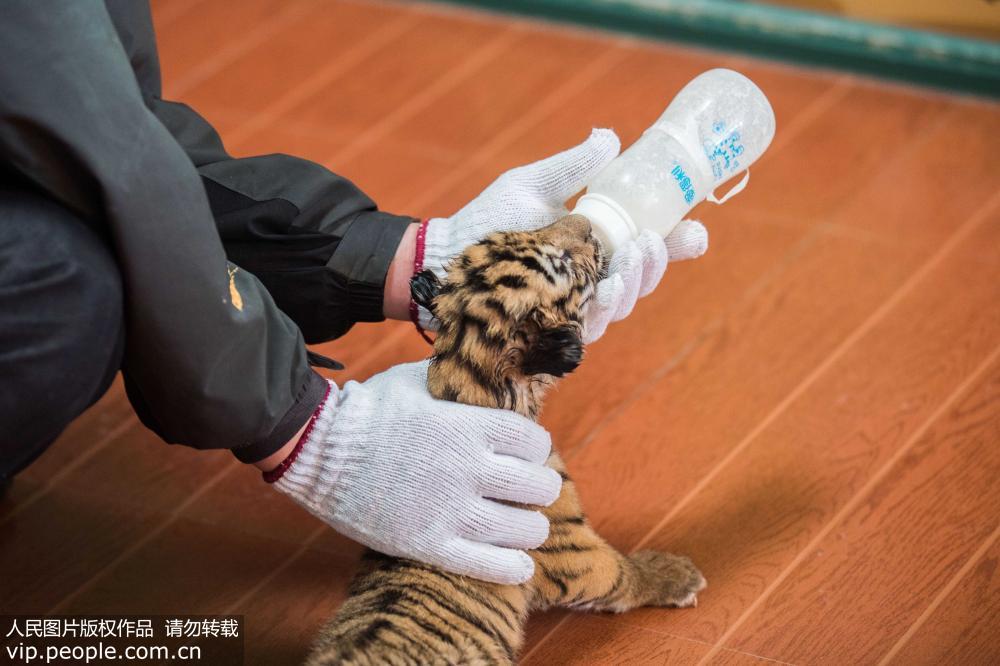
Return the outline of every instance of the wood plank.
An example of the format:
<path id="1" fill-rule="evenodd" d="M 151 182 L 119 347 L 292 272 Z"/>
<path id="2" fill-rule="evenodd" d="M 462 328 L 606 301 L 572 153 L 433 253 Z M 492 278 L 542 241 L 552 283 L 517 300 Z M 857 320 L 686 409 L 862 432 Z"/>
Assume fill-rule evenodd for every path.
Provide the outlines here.
<path id="1" fill-rule="evenodd" d="M 167 27 L 189 11 L 195 8 L 199 4 L 200 0 L 151 0 L 150 3 L 154 24 L 158 32 Z"/>
<path id="2" fill-rule="evenodd" d="M 333 615 L 346 597 L 350 576 L 345 574 L 345 566 L 353 573 L 354 563 L 346 565 L 325 551 L 309 550 L 269 584 L 265 591 L 235 611 L 246 615 L 245 653 L 248 665 L 270 666 L 274 664 L 296 664 L 302 662 L 320 626 Z"/>
<path id="3" fill-rule="evenodd" d="M 572 613 L 563 609 L 555 608 L 544 612 L 530 615 L 525 630 L 525 640 L 522 655 L 527 656 L 537 647 Z"/>
<path id="4" fill-rule="evenodd" d="M 386 115 L 391 113 L 489 42 L 491 37 L 508 30 L 478 22 L 462 21 L 446 17 L 431 17 L 421 15 L 401 34 L 392 41 L 391 48 L 382 48 L 334 76 L 322 90 L 283 113 L 278 125 L 285 122 L 308 127 L 329 127 L 348 136 L 358 136 Z M 330 61 L 353 45 L 355 40 L 336 42 L 321 40 L 297 58 L 299 69 L 316 69 L 316 64 Z M 372 7 L 381 7 L 389 13 L 372 15 L 361 25 L 348 23 L 343 27 L 359 34 L 371 33 L 378 27 L 407 14 L 397 5 L 357 5 L 372 13 Z M 255 62 L 247 60 L 221 74 L 220 78 L 256 76 Z M 204 102 L 208 107 L 220 103 L 228 107 L 234 103 L 230 98 L 218 95 L 213 86 L 205 85 Z M 281 73 L 280 69 L 273 74 L 273 84 L 280 86 Z M 272 81 L 268 78 L 257 91 L 268 91 Z M 284 35 L 285 40 L 297 39 L 295 35 Z"/>
<path id="5" fill-rule="evenodd" d="M 964 242 L 959 250 L 923 281 L 893 313 L 851 351 L 775 423 L 758 436 L 758 444 L 750 448 L 686 506 L 646 545 L 688 551 L 718 584 L 705 593 L 696 623 L 678 623 L 677 618 L 649 615 L 635 620 L 659 629 L 705 640 L 717 639 L 808 540 L 920 424 L 988 352 L 1000 327 L 1000 313 L 991 307 L 1000 266 L 985 266 L 974 258 L 979 249 L 1000 240 L 1000 227 L 993 222 Z"/>
<path id="6" fill-rule="evenodd" d="M 849 93 L 803 130 L 793 143 L 782 151 L 780 160 L 767 153 L 761 160 L 760 168 L 755 170 L 753 184 L 736 199 L 741 210 L 773 214 L 779 203 L 782 219 L 797 219 L 806 224 L 818 217 L 828 217 L 846 204 L 898 155 L 900 150 L 931 127 L 947 104 L 942 98 L 929 98 L 884 88 L 859 80 Z M 781 139 L 779 126 L 776 140 Z"/>
<path id="7" fill-rule="evenodd" d="M 996 408 L 1000 398 L 1000 347 L 969 389 L 962 388 L 956 402 L 900 460 L 810 552 L 726 644 L 731 647 L 794 662 L 823 664 L 872 663 L 878 660 L 921 613 L 935 595 L 998 526 L 996 509 L 1000 504 L 1000 486 L 996 482 L 996 470 L 1000 468 L 1000 424 Z M 823 622 L 831 609 L 844 609 L 836 623 Z"/>
<path id="8" fill-rule="evenodd" d="M 26 504 L 33 502 L 74 465 L 78 465 L 100 447 L 104 446 L 134 420 L 133 412 L 126 399 L 120 376 L 115 381 L 103 397 L 68 426 L 52 445 L 38 458 L 16 476 L 14 482 L 0 502 L 0 527 L 4 524 L 9 515 L 21 511 Z"/>
<path id="9" fill-rule="evenodd" d="M 853 239 L 822 236 L 801 250 L 799 260 L 735 309 L 733 314 L 699 341 L 648 391 L 614 417 L 582 450 L 573 453 L 569 465 L 587 510 L 600 532 L 621 548 L 628 549 L 726 455 L 731 446 L 807 373 L 809 369 L 884 297 L 886 291 L 906 273 L 900 266 L 883 261 L 884 252 Z M 684 542 L 663 544 L 663 548 L 696 556 L 710 582 L 709 595 L 715 592 L 717 571 L 701 561 L 705 556 Z M 842 287 L 845 295 L 817 311 L 818 294 L 834 294 Z M 847 284 L 828 267 L 836 265 L 843 270 L 848 259 L 853 267 L 843 274 L 858 276 Z M 630 619 L 647 613 L 678 621 L 669 610 L 634 611 Z M 704 600 L 696 613 L 685 618 L 691 623 L 704 617 Z M 561 630 L 551 640 L 563 642 Z"/>
<path id="10" fill-rule="evenodd" d="M 532 31 L 526 34 L 501 57 L 484 67 L 474 85 L 449 92 L 437 101 L 434 108 L 428 108 L 389 135 L 401 140 L 431 132 L 437 137 L 437 144 L 458 154 L 468 155 L 476 151 L 486 139 L 491 138 L 555 88 L 569 76 L 598 58 L 602 51 L 616 48 L 595 49 L 592 40 L 568 34 Z"/>
<path id="11" fill-rule="evenodd" d="M 934 666 L 939 664 L 990 665 L 1000 662 L 1000 642 L 997 638 L 998 632 L 997 622 L 1000 615 L 1000 540 L 995 540 L 985 553 L 970 563 L 971 568 L 930 615 L 926 617 L 918 629 L 900 648 L 889 663 Z"/>
<path id="12" fill-rule="evenodd" d="M 362 30 L 371 35 L 387 22 L 387 11 L 360 3 L 333 1 L 322 5 L 308 0 L 247 0 L 236 11 L 229 4 L 204 0 L 164 25 L 154 4 L 154 20 L 162 70 L 165 98 L 187 102 L 213 123 L 225 139 L 238 120 L 245 122 L 296 86 L 316 69 L 334 60 L 358 40 L 351 30 Z M 328 39 L 338 39 L 339 48 L 332 48 Z M 270 127 L 268 133 L 284 131 L 284 127 Z"/>
<path id="13" fill-rule="evenodd" d="M 450 181 L 469 171 L 468 158 L 483 154 L 484 146 L 539 103 L 556 94 L 563 79 L 585 73 L 602 54 L 580 39 L 544 37 L 530 33 L 519 36 L 502 52 L 482 66 L 473 77 L 446 91 L 430 105 L 412 109 L 409 115 L 380 135 L 379 141 L 389 152 L 370 150 L 350 156 L 350 164 L 341 164 L 336 154 L 324 161 L 340 172 L 347 173 L 360 185 L 375 194 L 384 208 L 420 215 L 447 215 L 468 201 L 441 209 L 436 203 L 443 178 L 436 170 L 425 170 L 417 151 L 427 150 L 434 162 L 448 168 L 446 179 Z M 387 173 L 393 178 L 394 185 L 385 197 L 369 184 L 374 178 L 384 178 Z M 494 177 L 502 171 L 499 165 L 493 165 Z M 504 73 L 518 71 L 517 77 Z"/>
<path id="14" fill-rule="evenodd" d="M 835 224 L 864 233 L 877 234 L 892 243 L 922 243 L 931 246 L 942 242 L 968 213 L 970 207 L 996 191 L 1000 178 L 1000 164 L 995 158 L 1000 142 L 994 131 L 1000 124 L 1000 105 L 986 105 L 960 101 L 949 105 L 940 125 L 929 133 L 918 132 L 912 141 L 918 144 L 916 149 L 902 164 L 903 168 L 885 168 L 878 178 L 877 194 L 850 199 L 839 213 Z M 959 182 L 957 174 L 966 174 Z"/>
<path id="15" fill-rule="evenodd" d="M 173 523 L 171 528 L 178 539 L 151 541 L 113 571 L 115 585 L 97 585 L 58 608 L 60 614 L 140 614 L 154 612 L 163 614 L 180 613 L 215 613 L 241 596 L 245 587 L 251 585 L 279 565 L 287 555 L 288 545 L 280 540 L 251 535 L 223 526 L 206 524 L 182 518 Z M 196 592 L 211 589 L 211 595 Z M 226 585 L 219 585 L 220 578 L 226 581 Z"/>
<path id="16" fill-rule="evenodd" d="M 164 22 L 162 15 L 154 4 L 154 29 L 156 33 L 163 81 L 164 96 L 168 99 L 174 97 L 176 82 L 205 66 L 219 53 L 232 48 L 251 32 L 259 29 L 277 16 L 288 10 L 289 4 L 280 0 L 246 0 L 240 3 L 238 11 L 230 3 L 203 1 Z"/>
<path id="17" fill-rule="evenodd" d="M 743 303 L 742 308 L 696 340 L 696 348 L 683 351 L 730 373 L 715 385 L 724 393 L 703 394 L 685 403 L 682 392 L 689 390 L 688 377 L 705 378 L 705 369 L 697 366 L 686 372 L 679 358 L 671 365 L 660 365 L 671 357 L 659 357 L 663 346 L 681 350 L 680 341 L 667 344 L 673 328 L 684 323 L 684 313 L 715 306 L 714 295 L 733 282 L 750 282 L 754 266 L 738 267 L 687 302 L 688 293 L 747 253 L 757 250 L 774 264 L 780 256 L 766 254 L 774 236 L 759 244 L 752 241 L 757 229 L 732 224 L 727 233 L 746 229 L 746 238 L 734 239 L 732 250 L 717 242 L 703 259 L 676 267 L 691 270 L 704 266 L 704 276 L 681 282 L 682 275 L 668 272 L 662 288 L 643 301 L 629 319 L 612 328 L 610 333 L 588 352 L 588 361 L 564 383 L 549 403 L 544 417 L 561 442 L 601 438 L 604 431 L 594 432 L 595 422 L 611 429 L 611 422 L 601 423 L 609 408 L 579 409 L 589 401 L 594 401 L 592 386 L 619 382 L 623 374 L 634 386 L 645 377 L 639 364 L 622 363 L 631 348 L 654 356 L 643 368 L 659 368 L 650 374 L 681 373 L 667 388 L 645 388 L 670 398 L 667 404 L 655 397 L 611 420 L 624 420 L 625 440 L 629 423 L 654 419 L 646 432 L 650 438 L 667 426 L 654 415 L 676 405 L 676 427 L 683 426 L 685 412 L 699 405 L 725 404 L 726 388 L 742 374 L 742 364 L 749 363 L 758 369 L 756 379 L 746 382 L 743 394 L 755 401 L 761 395 L 783 396 L 775 382 L 788 368 L 774 359 L 774 353 L 786 353 L 795 338 L 808 359 L 827 329 L 823 321 L 811 322 L 818 314 L 841 321 L 883 274 L 887 280 L 879 293 L 870 295 L 870 308 L 929 252 L 911 245 L 898 249 L 863 242 L 867 235 L 843 236 L 833 229 L 821 236 L 807 237 L 792 251 L 792 264 L 815 263 L 813 269 L 778 266 L 788 274 L 779 274 L 755 289 L 754 300 Z M 910 197 L 910 209 L 897 211 L 917 220 L 956 219 L 969 215 L 991 192 L 989 171 L 984 179 L 970 179 L 968 196 L 955 197 L 921 182 L 926 196 L 918 201 Z M 968 125 L 970 117 L 958 112 L 912 155 L 913 160 L 931 159 L 948 141 L 948 135 Z M 888 169 L 861 193 L 868 200 L 874 199 L 909 168 L 908 158 Z M 747 351 L 746 356 L 716 357 L 715 346 L 726 346 L 732 339 L 738 344 L 761 344 L 767 347 Z M 747 428 L 766 412 L 754 411 L 755 416 L 725 435 L 710 434 L 704 439 L 736 441 L 741 428 Z M 927 233 L 936 232 L 935 243 L 943 242 L 954 230 L 954 225 L 927 224 Z M 769 342 L 757 339 L 762 333 L 756 319 L 774 328 Z M 678 300 L 676 310 L 657 310 L 659 298 Z M 768 300 L 788 319 L 773 321 L 767 311 Z M 842 312 L 829 298 L 850 301 Z M 819 324 L 821 338 L 812 338 L 813 325 Z M 651 319 L 661 311 L 668 313 L 661 322 Z M 894 255 L 882 267 L 881 253 Z M 860 292 L 843 280 L 858 280 Z M 833 227 L 841 224 L 840 216 L 831 217 Z M 813 285 L 819 293 L 803 293 L 795 298 L 795 292 L 808 292 Z M 990 154 L 992 147 L 980 144 L 980 150 Z M 605 360 L 603 345 L 609 346 L 609 359 Z M 852 256 L 862 245 L 864 256 Z M 833 306 L 825 315 L 815 310 Z M 724 207 L 721 215 L 737 215 Z M 554 414 L 566 404 L 566 414 Z M 868 273 L 867 263 L 872 263 L 874 272 Z M 843 262 L 856 262 L 849 270 Z M 659 377 L 660 382 L 670 382 L 669 377 Z M 663 308 L 673 307 L 672 302 L 664 302 Z M 871 221 L 871 227 L 878 227 L 878 219 Z M 701 429 L 685 427 L 684 433 Z M 758 272 L 766 272 L 762 261 Z M 808 360 L 801 367 L 810 368 Z"/>
<path id="18" fill-rule="evenodd" d="M 771 666 L 784 663 L 779 661 L 746 653 L 728 649 L 724 649 L 710 657 L 706 663 L 712 666 Z"/>
<path id="19" fill-rule="evenodd" d="M 696 664 L 707 652 L 708 646 L 673 636 L 651 632 L 623 623 L 611 622 L 603 616 L 591 614 L 580 614 L 559 644 L 549 641 L 520 663 L 533 666 L 579 664 L 584 665 L 653 664 Z"/>
<path id="20" fill-rule="evenodd" d="M 161 522 L 177 506 L 200 489 L 232 459 L 228 452 L 208 453 L 180 447 L 167 447 L 154 435 L 135 422 L 100 452 L 74 470 L 37 501 L 6 521 L 0 533 L 0 566 L 5 573 L 0 579 L 0 607 L 21 612 L 45 612 L 62 597 L 82 584 L 114 557 L 131 541 Z"/>

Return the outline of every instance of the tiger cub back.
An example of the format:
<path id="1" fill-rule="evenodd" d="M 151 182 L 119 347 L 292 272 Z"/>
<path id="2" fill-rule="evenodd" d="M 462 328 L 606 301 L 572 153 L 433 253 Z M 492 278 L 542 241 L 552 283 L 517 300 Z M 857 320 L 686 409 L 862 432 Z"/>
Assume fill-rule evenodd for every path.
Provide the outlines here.
<path id="1" fill-rule="evenodd" d="M 529 553 L 536 564 L 533 579 L 521 585 L 499 585 L 453 574 L 417 562 L 366 551 L 346 601 L 333 619 L 322 629 L 306 664 L 513 664 L 516 660 L 529 612 L 555 606 L 602 611 L 621 612 L 644 605 L 691 607 L 706 582 L 688 558 L 646 550 L 627 556 L 618 553 L 593 530 L 582 511 L 574 484 L 556 453 L 546 463 L 562 475 L 564 482 L 557 501 L 541 510 L 551 523 L 547 542 Z M 506 408 L 537 420 L 544 394 L 558 378 L 572 371 L 582 360 L 583 309 L 602 273 L 605 260 L 585 218 L 571 215 L 537 232 L 496 233 L 468 249 L 451 264 L 443 285 L 429 271 L 413 277 L 413 299 L 429 308 L 441 323 L 428 376 L 428 389 L 436 397 L 480 406 Z"/>

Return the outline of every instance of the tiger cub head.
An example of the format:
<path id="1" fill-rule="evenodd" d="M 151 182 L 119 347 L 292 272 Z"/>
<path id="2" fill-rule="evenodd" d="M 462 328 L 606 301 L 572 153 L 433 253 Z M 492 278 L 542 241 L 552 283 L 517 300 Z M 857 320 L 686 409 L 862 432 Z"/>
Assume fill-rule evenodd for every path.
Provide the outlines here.
<path id="1" fill-rule="evenodd" d="M 428 377 L 429 391 L 437 398 L 484 406 L 511 409 L 533 419 L 537 418 L 544 392 L 559 378 L 577 368 L 583 357 L 583 310 L 605 268 L 605 258 L 586 218 L 569 214 L 548 227 L 532 232 L 495 233 L 467 249 L 449 265 L 443 284 L 429 271 L 422 271 L 411 280 L 411 292 L 415 301 L 432 312 L 440 324 Z"/>

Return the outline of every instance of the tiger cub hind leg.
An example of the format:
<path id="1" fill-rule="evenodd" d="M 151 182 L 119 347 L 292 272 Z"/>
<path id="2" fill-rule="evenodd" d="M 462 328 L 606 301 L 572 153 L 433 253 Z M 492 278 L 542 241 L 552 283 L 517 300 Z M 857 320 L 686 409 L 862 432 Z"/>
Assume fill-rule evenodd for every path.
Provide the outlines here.
<path id="1" fill-rule="evenodd" d="M 620 613 L 640 606 L 691 607 L 697 605 L 697 594 L 708 584 L 689 558 L 656 551 L 641 551 L 627 556 L 620 553 L 597 534 L 584 517 L 574 483 L 566 473 L 561 459 L 555 453 L 547 463 L 562 475 L 564 480 L 562 491 L 556 502 L 543 511 L 550 520 L 550 536 L 543 545 L 530 553 L 536 564 L 533 607 L 541 609 L 553 606 Z"/>
<path id="2" fill-rule="evenodd" d="M 632 583 L 627 592 L 609 595 L 595 600 L 588 608 L 619 612 L 642 606 L 655 606 L 685 608 L 697 606 L 697 594 L 707 586 L 707 582 L 689 558 L 659 551 L 643 550 L 622 558 L 622 577 L 630 579 Z"/>
<path id="3" fill-rule="evenodd" d="M 571 537 L 581 546 L 572 553 L 545 551 L 546 546 L 532 553 L 537 564 L 535 608 L 557 606 L 575 609 L 621 613 L 641 606 L 654 606 L 684 608 L 697 606 L 697 594 L 708 585 L 705 579 L 689 558 L 658 551 L 647 550 L 624 556 L 604 541 L 584 522 L 575 531 L 582 533 Z M 571 561 L 584 554 L 588 561 L 584 566 Z"/>

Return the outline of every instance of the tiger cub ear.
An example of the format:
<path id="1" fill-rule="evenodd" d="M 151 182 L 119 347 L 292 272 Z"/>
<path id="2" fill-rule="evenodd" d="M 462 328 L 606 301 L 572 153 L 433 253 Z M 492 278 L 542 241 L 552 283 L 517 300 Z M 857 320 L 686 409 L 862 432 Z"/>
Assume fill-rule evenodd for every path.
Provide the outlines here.
<path id="1" fill-rule="evenodd" d="M 564 325 L 540 330 L 523 355 L 522 370 L 525 375 L 548 374 L 558 378 L 573 371 L 581 363 L 583 356 L 583 344 L 578 326 Z"/>
<path id="2" fill-rule="evenodd" d="M 439 279 L 432 271 L 426 269 L 411 277 L 410 282 L 410 290 L 413 301 L 417 304 L 424 307 L 436 316 L 434 300 L 441 290 L 442 285 Z"/>

